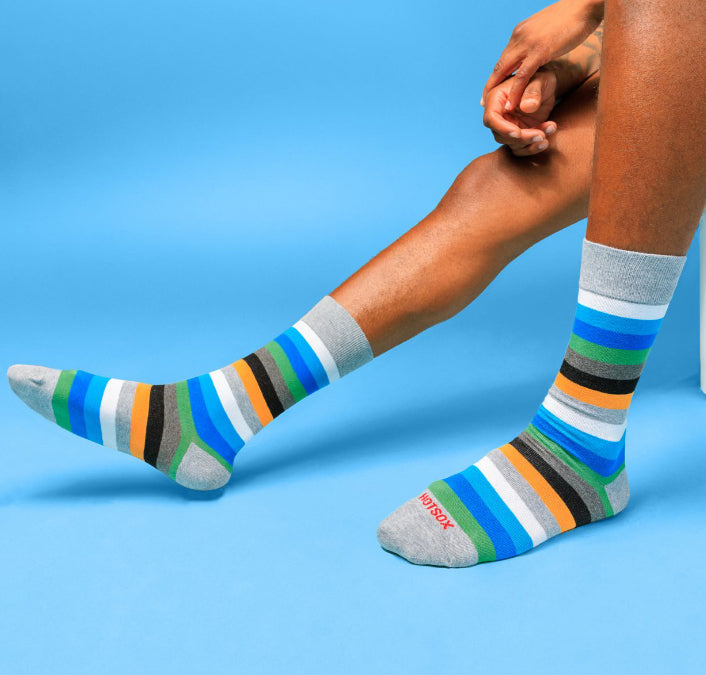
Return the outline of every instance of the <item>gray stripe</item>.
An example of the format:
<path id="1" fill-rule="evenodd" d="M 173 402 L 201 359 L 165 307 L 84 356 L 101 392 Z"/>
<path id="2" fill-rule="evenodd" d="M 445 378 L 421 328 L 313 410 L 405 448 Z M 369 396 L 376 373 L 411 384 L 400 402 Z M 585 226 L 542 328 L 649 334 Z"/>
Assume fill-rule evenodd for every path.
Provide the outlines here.
<path id="1" fill-rule="evenodd" d="M 568 348 L 565 354 L 564 358 L 569 364 L 585 373 L 599 377 L 607 378 L 617 380 L 630 380 L 639 378 L 645 365 L 643 364 L 610 364 L 595 360 L 579 354 L 570 348 Z"/>
<path id="2" fill-rule="evenodd" d="M 282 404 L 284 409 L 286 409 L 294 405 L 295 401 L 284 380 L 281 373 L 269 351 L 263 347 L 254 352 L 259 358 L 263 365 L 272 383 L 278 398 Z"/>
<path id="3" fill-rule="evenodd" d="M 515 468 L 511 462 L 500 449 L 494 449 L 488 456 L 508 482 L 519 495 L 541 525 L 550 538 L 561 533 L 561 528 L 549 509 L 537 493 Z"/>
<path id="4" fill-rule="evenodd" d="M 592 521 L 600 520 L 606 517 L 605 509 L 595 488 L 581 478 L 578 474 L 555 455 L 525 431 L 520 434 L 519 438 L 533 449 L 556 471 L 562 476 L 567 483 L 577 492 L 588 508 Z"/>
<path id="5" fill-rule="evenodd" d="M 181 427 L 178 409 L 176 389 L 176 384 L 165 385 L 164 392 L 164 423 L 160 445 L 156 465 L 159 470 L 168 474 L 172 460 L 181 440 Z"/>
<path id="6" fill-rule="evenodd" d="M 607 484 L 605 488 L 608 498 L 615 514 L 621 512 L 627 505 L 630 495 L 629 486 L 625 469 L 623 469 L 617 477 L 612 482 Z"/>
<path id="7" fill-rule="evenodd" d="M 372 350 L 365 335 L 353 317 L 334 299 L 330 296 L 326 296 L 301 318 L 318 336 L 326 346 L 335 361 L 341 376 L 348 374 L 373 359 Z"/>
<path id="8" fill-rule="evenodd" d="M 24 365 L 19 364 L 11 366 L 8 370 L 8 377 L 11 388 L 28 406 L 47 419 L 52 422 L 56 422 L 52 404 L 54 391 L 62 371 L 41 366 Z"/>
<path id="9" fill-rule="evenodd" d="M 588 241 L 584 238 L 579 288 L 612 298 L 635 303 L 659 305 L 669 303 L 674 292 L 686 258 L 682 256 L 663 255 L 622 250 Z"/>
<path id="10" fill-rule="evenodd" d="M 133 381 L 125 381 L 122 385 L 116 409 L 116 427 L 117 449 L 122 452 L 130 453 L 130 423 L 136 390 L 138 383 Z"/>
<path id="11" fill-rule="evenodd" d="M 595 419 L 614 424 L 621 424 L 626 421 L 628 414 L 628 410 L 617 410 L 604 408 L 583 402 L 563 392 L 554 385 L 549 389 L 549 394 L 561 402 Z"/>
<path id="12" fill-rule="evenodd" d="M 254 434 L 260 431 L 263 427 L 246 392 L 245 388 L 239 376 L 233 367 L 230 365 L 220 369 L 225 376 L 238 406 L 246 422 Z"/>

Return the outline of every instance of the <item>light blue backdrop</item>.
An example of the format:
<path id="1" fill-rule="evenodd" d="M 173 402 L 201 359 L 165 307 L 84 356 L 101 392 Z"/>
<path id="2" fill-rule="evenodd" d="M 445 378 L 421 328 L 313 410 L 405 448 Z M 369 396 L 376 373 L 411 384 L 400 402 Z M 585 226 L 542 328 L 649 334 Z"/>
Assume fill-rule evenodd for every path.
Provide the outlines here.
<path id="1" fill-rule="evenodd" d="M 706 472 L 706 401 L 698 391 L 697 270 L 693 252 L 631 413 L 628 450 L 633 500 L 625 515 L 561 537 L 520 558 L 467 570 L 420 569 L 379 550 L 374 536 L 378 520 L 433 480 L 457 471 L 518 433 L 541 400 L 561 359 L 572 321 L 583 223 L 540 245 L 509 267 L 473 307 L 298 406 L 241 452 L 230 487 L 214 499 L 197 498 L 144 465 L 59 431 L 24 407 L 4 384 L 0 389 L 3 438 L 0 471 L 0 673 L 170 673 L 695 672 L 703 657 Z M 221 366 L 261 345 L 301 316 L 314 302 L 428 211 L 468 160 L 495 147 L 480 121 L 480 88 L 514 24 L 541 6 L 541 2 L 303 2 L 29 1 L 5 6 L 0 34 L 0 221 L 3 235 L 1 364 L 37 363 L 153 382 L 177 380 Z"/>

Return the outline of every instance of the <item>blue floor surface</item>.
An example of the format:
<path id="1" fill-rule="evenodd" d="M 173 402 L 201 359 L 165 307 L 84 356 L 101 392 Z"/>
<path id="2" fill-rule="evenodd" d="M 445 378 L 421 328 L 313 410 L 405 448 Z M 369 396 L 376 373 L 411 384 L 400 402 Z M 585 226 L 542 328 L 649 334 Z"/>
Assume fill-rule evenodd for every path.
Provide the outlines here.
<path id="1" fill-rule="evenodd" d="M 416 567 L 379 549 L 374 536 L 378 521 L 433 480 L 460 470 L 520 431 L 541 401 L 561 361 L 572 324 L 583 222 L 536 246 L 511 265 L 471 308 L 298 405 L 252 441 L 238 457 L 230 486 L 211 497 L 192 494 L 141 463 L 68 434 L 39 418 L 0 385 L 1 462 L 0 479 L 0 673 L 122 673 L 632 673 L 703 673 L 706 535 L 706 398 L 698 390 L 697 260 L 692 254 L 631 410 L 627 454 L 633 498 L 625 514 L 557 538 L 518 558 L 461 571 Z M 299 318 L 316 301 L 428 211 L 467 160 L 495 146 L 478 119 L 478 92 L 513 23 L 542 5 L 502 2 L 480 11 L 470 3 L 310 3 L 209 3 L 16 4 L 1 43 L 17 53 L 19 72 L 6 73 L 0 191 L 3 248 L 0 365 L 35 363 L 151 382 L 173 381 L 214 369 L 254 350 Z"/>

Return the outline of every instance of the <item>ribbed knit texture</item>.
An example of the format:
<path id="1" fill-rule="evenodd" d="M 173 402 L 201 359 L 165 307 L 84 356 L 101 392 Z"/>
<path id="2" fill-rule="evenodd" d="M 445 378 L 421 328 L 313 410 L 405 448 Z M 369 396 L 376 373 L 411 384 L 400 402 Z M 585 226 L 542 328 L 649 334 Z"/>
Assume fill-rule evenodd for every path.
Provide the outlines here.
<path id="1" fill-rule="evenodd" d="M 630 495 L 625 467 L 625 432 L 629 405 L 648 354 L 655 339 L 682 270 L 685 258 L 626 251 L 584 241 L 579 294 L 573 330 L 560 372 L 531 423 L 513 441 L 493 451 L 462 472 L 431 484 L 420 496 L 406 503 L 381 523 L 377 536 L 383 547 L 415 563 L 457 567 L 516 556 L 565 531 L 615 515 L 625 508 Z"/>
<path id="2" fill-rule="evenodd" d="M 330 296 L 326 296 L 296 324 L 260 349 L 229 365 L 201 376 L 166 385 L 153 385 L 98 376 L 79 370 L 57 370 L 38 366 L 16 365 L 7 371 L 11 387 L 24 402 L 49 420 L 81 437 L 120 450 L 152 465 L 180 484 L 193 489 L 208 490 L 222 487 L 230 478 L 236 454 L 250 438 L 295 403 L 371 360 L 373 355 L 365 335 L 350 314 Z"/>

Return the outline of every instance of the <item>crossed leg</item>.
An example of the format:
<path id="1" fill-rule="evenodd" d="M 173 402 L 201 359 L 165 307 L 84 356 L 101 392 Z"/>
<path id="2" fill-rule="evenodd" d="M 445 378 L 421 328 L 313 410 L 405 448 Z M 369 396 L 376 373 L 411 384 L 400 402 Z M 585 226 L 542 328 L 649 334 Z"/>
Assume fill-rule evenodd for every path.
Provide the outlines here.
<path id="1" fill-rule="evenodd" d="M 192 489 L 208 490 L 222 487 L 230 478 L 236 453 L 256 433 L 294 403 L 428 327 L 451 316 L 472 301 L 510 260 L 539 240 L 587 215 L 595 115 L 597 78 L 592 79 L 566 99 L 554 117 L 562 130 L 554 137 L 552 150 L 538 157 L 518 159 L 501 149 L 473 161 L 461 174 L 433 212 L 324 299 L 292 327 L 256 351 L 212 373 L 163 386 L 97 376 L 80 370 L 59 370 L 37 366 L 13 365 L 8 373 L 12 388 L 27 404 L 49 420 L 78 435 L 129 454 L 152 465 L 177 482 Z"/>

